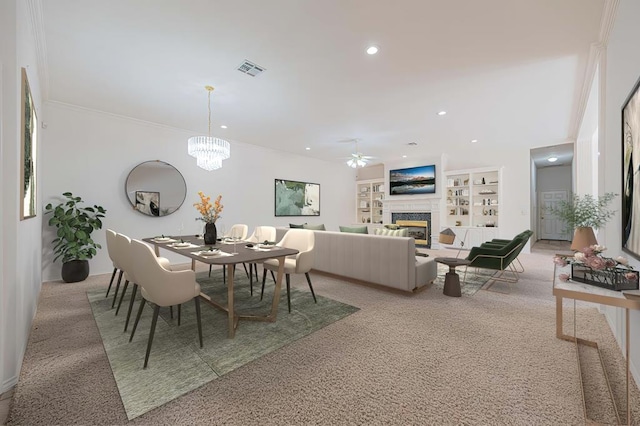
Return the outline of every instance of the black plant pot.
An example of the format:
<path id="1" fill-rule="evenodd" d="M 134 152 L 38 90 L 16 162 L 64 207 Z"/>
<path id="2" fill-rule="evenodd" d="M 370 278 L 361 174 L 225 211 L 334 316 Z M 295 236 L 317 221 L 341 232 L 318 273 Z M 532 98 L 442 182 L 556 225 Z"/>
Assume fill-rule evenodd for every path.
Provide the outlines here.
<path id="1" fill-rule="evenodd" d="M 88 277 L 89 273 L 89 264 L 88 260 L 74 260 L 63 263 L 61 275 L 64 282 L 70 283 L 84 281 Z"/>

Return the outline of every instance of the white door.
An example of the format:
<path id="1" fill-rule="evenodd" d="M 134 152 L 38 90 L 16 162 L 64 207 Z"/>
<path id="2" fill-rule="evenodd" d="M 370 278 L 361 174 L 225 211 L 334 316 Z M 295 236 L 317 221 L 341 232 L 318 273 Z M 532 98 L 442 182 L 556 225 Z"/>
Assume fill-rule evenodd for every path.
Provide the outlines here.
<path id="1" fill-rule="evenodd" d="M 540 228 L 539 238 L 549 240 L 570 240 L 568 232 L 563 232 L 565 227 L 564 223 L 557 218 L 556 215 L 549 213 L 548 208 L 556 207 L 560 201 L 566 201 L 568 196 L 567 191 L 546 191 L 540 193 L 540 209 L 539 213 L 540 223 Z"/>

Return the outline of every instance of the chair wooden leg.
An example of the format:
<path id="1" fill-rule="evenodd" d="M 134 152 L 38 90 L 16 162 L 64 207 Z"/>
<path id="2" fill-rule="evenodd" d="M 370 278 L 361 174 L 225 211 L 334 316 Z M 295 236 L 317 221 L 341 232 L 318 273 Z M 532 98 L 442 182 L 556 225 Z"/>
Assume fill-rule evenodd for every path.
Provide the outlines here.
<path id="1" fill-rule="evenodd" d="M 126 332 L 132 311 L 133 305 L 134 307 L 134 302 L 138 286 L 135 282 L 133 285 L 131 297 L 127 314 L 126 322 L 125 323 L 124 332 Z"/>
<path id="2" fill-rule="evenodd" d="M 178 307 L 178 326 L 182 325 L 181 324 L 181 304 L 179 304 Z"/>
<path id="3" fill-rule="evenodd" d="M 276 283 L 276 279 L 273 271 L 271 269 L 270 271 L 271 275 L 274 282 L 275 283 Z"/>
<path id="4" fill-rule="evenodd" d="M 200 348 L 204 347 L 203 346 L 202 327 L 201 320 L 201 316 L 200 303 L 199 296 L 196 296 L 194 299 L 196 310 L 197 321 L 199 338 Z"/>
<path id="5" fill-rule="evenodd" d="M 114 267 L 114 268 L 110 282 L 106 293 L 105 298 L 107 298 L 109 294 L 111 288 L 117 271 L 117 268 Z"/>
<path id="6" fill-rule="evenodd" d="M 146 302 L 144 298 L 142 298 L 141 301 L 137 315 L 133 325 L 132 332 L 130 337 L 129 342 L 131 342 L 133 338 L 139 321 L 144 307 L 145 303 Z"/>
<path id="7" fill-rule="evenodd" d="M 227 269 L 225 265 L 224 264 L 222 268 L 223 274 L 223 284 L 226 284 L 226 269 Z"/>
<path id="8" fill-rule="evenodd" d="M 243 265 L 245 272 L 247 276 L 247 278 L 251 278 L 249 276 L 249 271 L 248 273 L 247 267 L 245 263 L 243 263 Z"/>
<path id="9" fill-rule="evenodd" d="M 288 308 L 288 312 L 291 313 L 291 309 L 290 292 L 290 274 L 286 274 L 286 280 L 287 296 Z"/>
<path id="10" fill-rule="evenodd" d="M 316 296 L 311 283 L 310 277 L 308 272 L 306 273 L 305 274 L 306 278 L 310 289 L 314 300 L 314 303 L 318 303 L 317 302 Z"/>
<path id="11" fill-rule="evenodd" d="M 209 268 L 209 272 L 208 276 L 211 277 L 212 268 L 212 264 L 210 264 Z"/>
<path id="12" fill-rule="evenodd" d="M 261 295 L 260 300 L 264 299 L 263 298 L 264 291 L 266 279 L 267 273 L 267 269 L 265 268 L 263 272 L 262 284 L 261 291 Z"/>
<path id="13" fill-rule="evenodd" d="M 148 361 L 152 344 L 156 326 L 159 313 L 160 309 L 160 306 L 156 305 L 155 306 L 152 321 L 151 328 L 149 336 L 147 348 L 145 357 L 144 366 L 143 368 L 146 369 L 148 364 Z"/>
<path id="14" fill-rule="evenodd" d="M 172 320 L 174 316 L 173 313 L 173 306 L 170 306 L 170 317 Z"/>
<path id="15" fill-rule="evenodd" d="M 116 286 L 113 300 L 111 308 L 114 308 L 118 293 L 121 281 L 124 272 L 122 269 L 119 274 Z"/>
<path id="16" fill-rule="evenodd" d="M 129 284 L 129 280 L 125 280 L 125 282 L 119 301 L 115 314 L 116 317 L 118 314 L 125 295 Z"/>
<path id="17" fill-rule="evenodd" d="M 253 264 L 250 263 L 249 266 L 249 272 L 250 288 L 250 294 L 252 297 L 253 293 Z M 245 265 L 245 269 L 246 271 L 246 267 Z"/>

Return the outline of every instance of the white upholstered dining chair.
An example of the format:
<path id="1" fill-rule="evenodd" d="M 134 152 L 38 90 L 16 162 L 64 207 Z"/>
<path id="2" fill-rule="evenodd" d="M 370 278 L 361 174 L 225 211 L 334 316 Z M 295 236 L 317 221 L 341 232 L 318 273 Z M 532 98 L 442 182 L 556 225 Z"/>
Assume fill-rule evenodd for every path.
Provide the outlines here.
<path id="1" fill-rule="evenodd" d="M 276 237 L 276 228 L 272 226 L 256 226 L 252 234 L 247 239 L 248 242 L 257 244 L 262 243 L 266 241 L 271 242 L 275 241 Z M 258 279 L 257 264 L 263 262 L 261 261 L 255 262 L 249 264 L 250 295 L 253 295 L 253 278 L 255 273 L 256 280 Z M 246 265 L 243 263 L 245 270 L 246 272 Z"/>
<path id="2" fill-rule="evenodd" d="M 107 248 L 108 254 L 112 262 L 113 266 L 113 271 L 109 285 L 106 293 L 105 298 L 108 297 L 110 291 L 116 274 L 119 269 L 120 273 L 118 279 L 118 284 L 115 286 L 118 287 L 122 277 L 123 273 L 122 269 L 118 265 L 116 258 L 116 249 L 115 245 L 116 237 L 116 232 L 110 229 L 106 229 L 106 238 Z"/>
<path id="3" fill-rule="evenodd" d="M 299 253 L 293 256 L 289 256 L 285 259 L 284 270 L 286 281 L 288 306 L 289 312 L 291 312 L 290 289 L 290 275 L 304 273 L 313 297 L 315 304 L 317 301 L 310 278 L 309 273 L 313 266 L 314 260 L 314 250 L 315 236 L 313 230 L 297 229 L 289 229 L 277 246 L 299 250 Z M 262 283 L 261 300 L 263 296 L 267 270 L 274 272 L 278 270 L 279 264 L 278 259 L 270 259 L 263 262 L 264 269 Z"/>
<path id="4" fill-rule="evenodd" d="M 175 305 L 180 305 L 190 300 L 194 300 L 196 311 L 199 341 L 200 347 L 203 348 L 200 306 L 200 287 L 195 278 L 195 272 L 191 270 L 171 271 L 164 268 L 157 258 L 152 248 L 139 240 L 131 240 L 131 253 L 134 260 L 133 269 L 136 280 L 141 287 L 142 298 L 129 341 L 132 341 L 146 302 L 154 304 L 154 309 L 145 358 L 144 368 L 147 367 L 160 308 Z"/>

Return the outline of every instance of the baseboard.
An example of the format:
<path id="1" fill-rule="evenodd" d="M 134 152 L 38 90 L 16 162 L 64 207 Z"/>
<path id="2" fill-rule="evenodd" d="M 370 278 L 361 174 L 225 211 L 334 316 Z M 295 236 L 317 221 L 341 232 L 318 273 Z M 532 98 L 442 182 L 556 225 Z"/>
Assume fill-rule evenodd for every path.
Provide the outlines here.
<path id="1" fill-rule="evenodd" d="M 2 383 L 2 387 L 0 389 L 0 394 L 2 394 L 10 390 L 17 384 L 18 380 L 18 376 L 16 375 L 6 380 Z"/>

